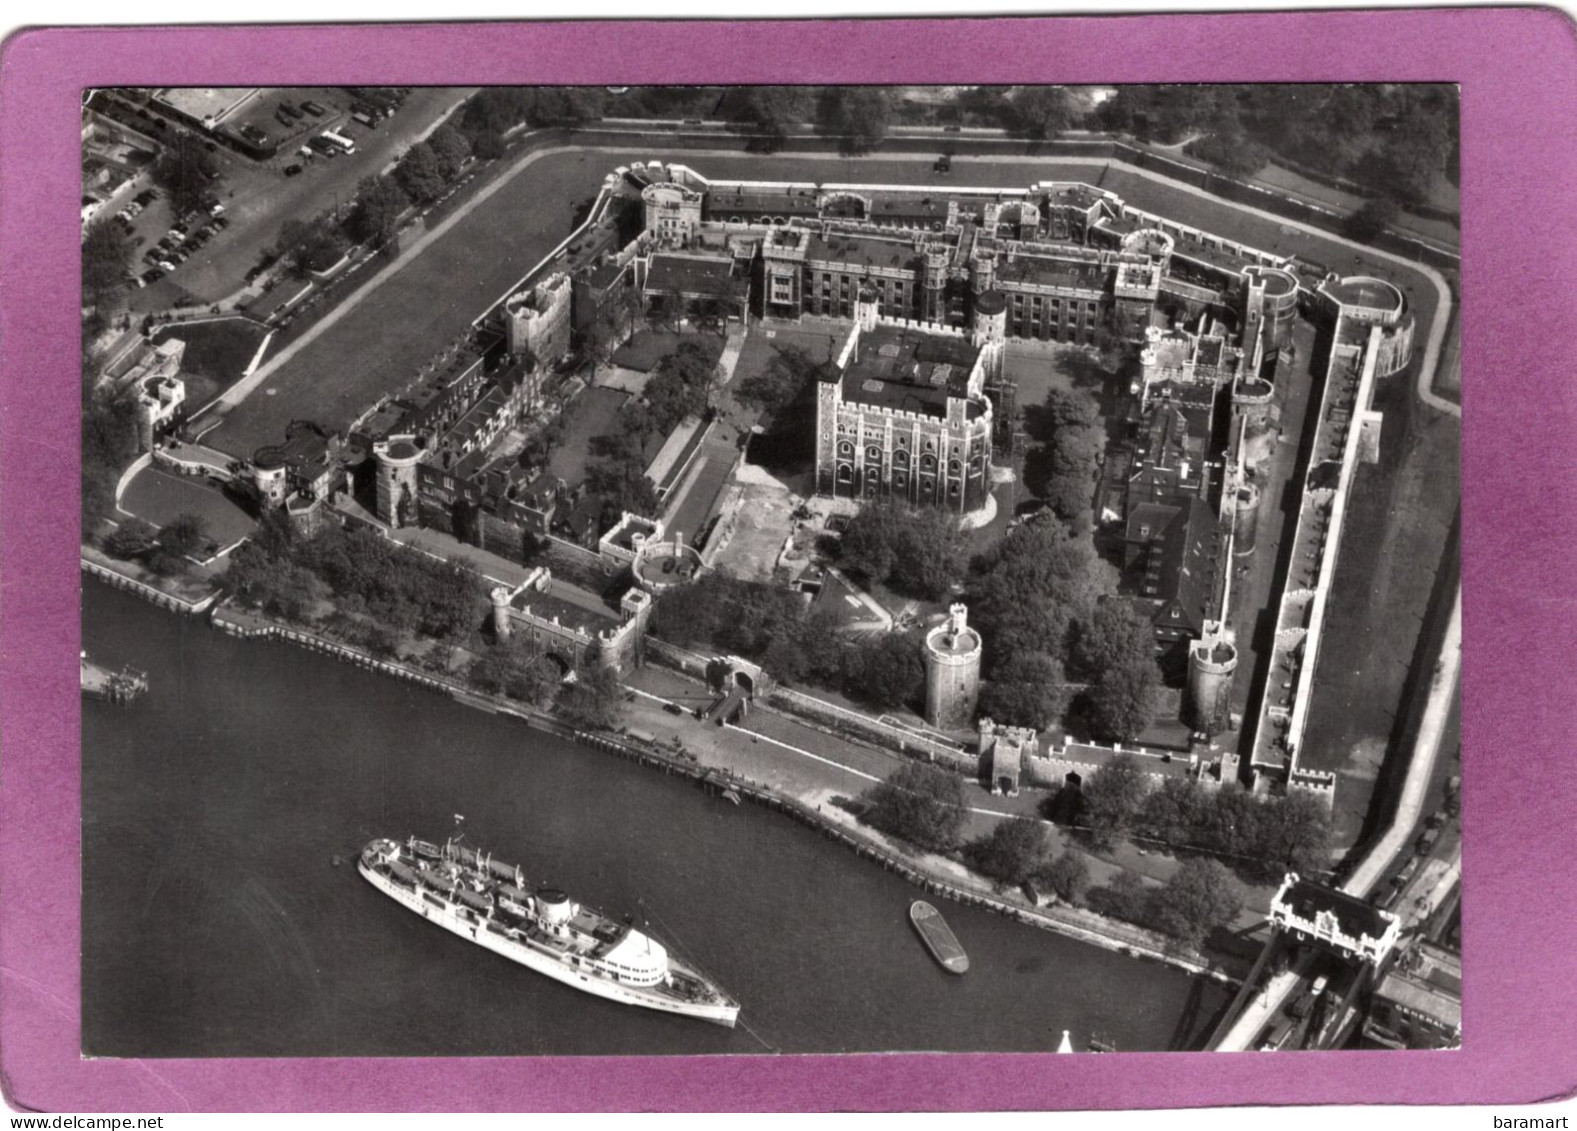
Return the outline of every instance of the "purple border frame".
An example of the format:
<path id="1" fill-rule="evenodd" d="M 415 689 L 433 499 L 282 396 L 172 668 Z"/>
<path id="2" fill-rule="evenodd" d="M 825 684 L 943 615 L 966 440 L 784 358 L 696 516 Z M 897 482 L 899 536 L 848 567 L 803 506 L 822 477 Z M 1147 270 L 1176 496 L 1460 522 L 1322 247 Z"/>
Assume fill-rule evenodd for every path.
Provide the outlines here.
<path id="1" fill-rule="evenodd" d="M 11 1104 L 41 1111 L 676 1110 L 954 1110 L 1179 1107 L 1235 1104 L 1528 1102 L 1567 1093 L 1577 1080 L 1577 883 L 1577 778 L 1567 734 L 1577 734 L 1577 697 L 1567 693 L 1577 621 L 1577 496 L 1572 487 L 1577 426 L 1577 306 L 1567 296 L 1577 273 L 1571 186 L 1577 179 L 1577 64 L 1572 23 L 1557 10 L 1508 8 L 997 19 L 39 29 L 13 35 L 0 54 L 0 483 L 4 589 L 0 605 L 0 722 L 5 742 L 0 814 L 0 1069 Z M 1465 1048 L 1453 1053 L 1313 1053 L 1289 1057 L 1153 1054 L 1063 1058 L 1023 1055 L 689 1058 L 82 1061 L 79 1050 L 79 693 L 68 677 L 78 638 L 78 207 L 80 90 L 97 85 L 391 83 L 401 84 L 751 82 L 1134 82 L 1197 81 L 1458 81 L 1462 86 L 1465 371 L 1472 375 L 1464 441 L 1465 575 L 1469 645 L 1464 682 L 1467 795 Z"/>

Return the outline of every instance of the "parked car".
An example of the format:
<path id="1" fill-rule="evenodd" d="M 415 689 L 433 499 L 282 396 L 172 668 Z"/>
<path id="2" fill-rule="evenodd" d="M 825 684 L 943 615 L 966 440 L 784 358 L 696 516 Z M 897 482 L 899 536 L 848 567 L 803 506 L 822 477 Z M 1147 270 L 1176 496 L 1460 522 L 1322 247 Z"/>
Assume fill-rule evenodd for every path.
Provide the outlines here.
<path id="1" fill-rule="evenodd" d="M 302 166 L 299 164 L 294 164 L 287 166 L 283 171 L 285 177 L 292 177 L 298 175 L 302 172 Z"/>
<path id="2" fill-rule="evenodd" d="M 326 112 L 324 108 L 314 101 L 307 101 L 302 103 L 302 108 L 315 117 L 320 117 Z"/>
<path id="3" fill-rule="evenodd" d="M 228 218 L 222 216 L 215 218 L 214 223 L 215 227 L 221 230 L 226 228 L 231 224 Z"/>
<path id="4" fill-rule="evenodd" d="M 150 283 L 155 281 L 162 277 L 162 272 L 159 268 L 155 267 L 144 272 L 141 277 L 144 284 Z"/>

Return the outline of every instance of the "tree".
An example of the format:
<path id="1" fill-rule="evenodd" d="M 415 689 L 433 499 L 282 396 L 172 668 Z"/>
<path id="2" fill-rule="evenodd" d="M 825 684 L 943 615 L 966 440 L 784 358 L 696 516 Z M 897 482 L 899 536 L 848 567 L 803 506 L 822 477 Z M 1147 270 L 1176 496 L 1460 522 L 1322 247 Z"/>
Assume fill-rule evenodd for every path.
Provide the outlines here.
<path id="1" fill-rule="evenodd" d="M 185 511 L 159 530 L 158 543 L 170 553 L 180 556 L 190 555 L 201 549 L 208 541 L 206 522 L 201 516 Z"/>
<path id="2" fill-rule="evenodd" d="M 986 640 L 986 654 L 993 673 L 1016 652 L 1040 652 L 1060 661 L 1065 657 L 1071 624 L 1090 613 L 1098 596 L 1115 588 L 1115 572 L 1099 560 L 1088 536 L 1075 538 L 1062 523 L 1044 520 L 1020 525 L 976 559 L 970 593 L 972 618 Z"/>
<path id="3" fill-rule="evenodd" d="M 444 193 L 447 184 L 438 160 L 430 145 L 423 141 L 413 146 L 400 161 L 394 172 L 394 176 L 411 200 L 420 204 L 434 201 Z"/>
<path id="4" fill-rule="evenodd" d="M 818 366 L 804 351 L 794 347 L 779 347 L 772 360 L 764 370 L 739 380 L 734 393 L 735 400 L 744 405 L 757 409 L 764 420 L 770 421 L 794 402 L 806 383 L 815 375 Z"/>
<path id="5" fill-rule="evenodd" d="M 1192 857 L 1184 862 L 1156 895 L 1152 903 L 1150 922 L 1155 928 L 1179 939 L 1189 946 L 1198 947 L 1210 931 L 1231 923 L 1242 908 L 1243 890 L 1219 861 Z"/>
<path id="6" fill-rule="evenodd" d="M 1274 878 L 1292 870 L 1304 875 L 1328 869 L 1331 838 L 1330 817 L 1324 803 L 1306 792 L 1294 790 L 1284 796 L 1261 801 L 1260 847 L 1254 858 L 1265 878 Z"/>
<path id="7" fill-rule="evenodd" d="M 1107 741 L 1126 742 L 1134 740 L 1151 724 L 1156 705 L 1156 697 L 1161 683 L 1160 670 L 1153 659 L 1153 645 L 1146 656 L 1135 655 L 1103 671 L 1090 685 L 1086 693 L 1087 718 L 1094 735 Z"/>
<path id="8" fill-rule="evenodd" d="M 473 156 L 479 161 L 495 160 L 503 156 L 506 150 L 503 136 L 498 130 L 484 129 L 470 136 Z"/>
<path id="9" fill-rule="evenodd" d="M 883 499 L 866 505 L 853 517 L 843 534 L 839 554 L 845 568 L 876 583 L 889 582 L 902 592 L 930 600 L 942 598 L 963 579 L 965 539 L 955 517 L 937 508 L 916 508 Z"/>
<path id="10" fill-rule="evenodd" d="M 434 156 L 440 174 L 446 182 L 452 183 L 456 181 L 465 163 L 472 156 L 472 146 L 465 136 L 453 124 L 445 123 L 437 128 L 427 139 L 427 144 Z"/>
<path id="11" fill-rule="evenodd" d="M 865 822 L 882 831 L 932 851 L 945 852 L 953 848 L 965 817 L 963 787 L 958 777 L 932 764 L 915 762 L 905 765 L 863 794 Z"/>
<path id="12" fill-rule="evenodd" d="M 274 253 L 287 262 L 300 274 L 323 270 L 332 266 L 342 258 L 348 245 L 348 240 L 344 232 L 327 213 L 308 220 L 292 218 L 282 224 Z"/>
<path id="13" fill-rule="evenodd" d="M 1097 913 L 1139 925 L 1146 925 L 1149 920 L 1152 901 L 1151 890 L 1137 874 L 1124 870 L 1118 872 L 1105 886 L 1089 891 L 1087 895 L 1087 905 Z"/>
<path id="14" fill-rule="evenodd" d="M 775 149 L 786 139 L 789 128 L 809 120 L 814 110 L 813 97 L 808 88 L 792 86 L 741 87 L 728 110 L 731 121 L 755 127 L 765 135 L 765 149 Z"/>
<path id="15" fill-rule="evenodd" d="M 1060 899 L 1069 904 L 1076 904 L 1082 899 L 1089 885 L 1090 879 L 1089 867 L 1084 855 L 1070 849 L 1062 852 L 1056 859 L 1042 870 L 1039 877 Z"/>
<path id="16" fill-rule="evenodd" d="M 594 659 L 589 661 L 577 680 L 564 689 L 559 698 L 559 708 L 564 717 L 574 725 L 590 729 L 609 730 L 616 726 L 623 711 L 624 689 L 612 667 Z"/>
<path id="17" fill-rule="evenodd" d="M 204 202 L 213 191 L 219 174 L 218 161 L 199 138 L 182 130 L 171 131 L 165 139 L 164 151 L 152 167 L 151 178 L 168 194 L 173 215 L 182 217 L 203 207 Z"/>
<path id="18" fill-rule="evenodd" d="M 1270 158 L 1269 149 L 1237 129 L 1213 131 L 1191 143 L 1186 149 L 1188 155 L 1213 165 L 1232 176 L 1246 177 L 1258 172 Z"/>
<path id="19" fill-rule="evenodd" d="M 877 502 L 862 507 L 850 520 L 842 535 L 839 547 L 839 560 L 845 570 L 874 583 L 885 582 L 897 558 L 902 521 L 895 505 Z"/>
<path id="20" fill-rule="evenodd" d="M 411 204 L 405 192 L 393 178 L 382 175 L 363 179 L 359 184 L 354 210 L 349 219 L 349 229 L 354 239 L 374 249 L 384 246 L 396 235 L 399 217 Z"/>
<path id="21" fill-rule="evenodd" d="M 1150 625 L 1136 612 L 1130 602 L 1118 599 L 1107 599 L 1100 602 L 1088 618 L 1082 618 L 1073 626 L 1070 668 L 1081 678 L 1093 681 L 1109 670 L 1134 662 L 1154 659 L 1154 635 Z"/>
<path id="22" fill-rule="evenodd" d="M 104 538 L 103 550 L 114 557 L 124 560 L 137 560 L 151 551 L 156 543 L 147 531 L 128 524 L 120 526 Z"/>
<path id="23" fill-rule="evenodd" d="M 1364 243 L 1372 243 L 1391 225 L 1396 222 L 1401 212 L 1401 207 L 1397 200 L 1388 196 L 1366 199 L 1361 206 L 1347 217 L 1343 224 L 1343 233 L 1351 239 Z"/>
<path id="24" fill-rule="evenodd" d="M 924 676 L 919 635 L 914 633 L 887 633 L 875 636 L 866 643 L 848 650 L 844 657 L 844 685 L 849 694 L 879 708 L 897 708 L 907 705 L 918 697 Z"/>
<path id="25" fill-rule="evenodd" d="M 602 116 L 607 93 L 601 87 L 538 87 L 530 89 L 534 98 L 530 115 L 532 122 L 553 125 L 572 125 Z"/>
<path id="26" fill-rule="evenodd" d="M 1139 823 L 1150 836 L 1176 848 L 1215 849 L 1208 832 L 1211 796 L 1192 778 L 1167 778 L 1144 799 Z"/>
<path id="27" fill-rule="evenodd" d="M 1029 434 L 1043 445 L 1026 460 L 1025 478 L 1030 489 L 1046 500 L 1058 517 L 1072 525 L 1078 534 L 1088 529 L 1091 519 L 1092 501 L 1105 439 L 1095 402 L 1086 393 L 1053 388 L 1042 405 L 1030 411 L 1027 422 Z"/>
<path id="28" fill-rule="evenodd" d="M 129 234 L 122 225 L 101 219 L 89 227 L 81 247 L 83 306 L 97 307 L 109 303 L 125 288 L 125 277 L 129 269 L 133 247 Z"/>
<path id="29" fill-rule="evenodd" d="M 136 406 L 133 392 L 129 386 L 95 385 L 91 370 L 85 367 L 83 373 L 82 475 L 82 522 L 85 529 L 112 512 L 115 501 L 115 491 L 121 472 L 137 453 L 138 440 Z"/>
<path id="30" fill-rule="evenodd" d="M 966 861 L 976 870 L 995 879 L 1011 884 L 1023 884 L 1046 865 L 1047 843 L 1040 822 L 1033 818 L 1020 816 L 1001 821 L 987 834 L 969 843 L 964 850 Z"/>
<path id="31" fill-rule="evenodd" d="M 1137 818 L 1149 787 L 1135 755 L 1122 752 L 1084 779 L 1081 787 L 1083 819 L 1097 844 L 1108 844 L 1112 837 L 1127 832 Z"/>
<path id="32" fill-rule="evenodd" d="M 1012 101 L 1012 114 L 1018 129 L 1034 138 L 1051 138 L 1072 127 L 1074 115 L 1071 101 L 1065 88 L 1050 86 L 1024 86 L 1015 88 Z"/>
<path id="33" fill-rule="evenodd" d="M 846 87 L 830 86 L 822 89 L 816 118 L 823 129 L 840 137 L 840 151 L 846 154 L 868 153 L 886 137 L 892 114 L 892 98 L 889 91 L 881 87 Z"/>
<path id="34" fill-rule="evenodd" d="M 1005 724 L 1046 729 L 1059 721 L 1067 705 L 1062 665 L 1055 657 L 1041 652 L 1018 652 L 996 667 L 994 676 L 982 686 L 979 698 L 979 714 Z"/>

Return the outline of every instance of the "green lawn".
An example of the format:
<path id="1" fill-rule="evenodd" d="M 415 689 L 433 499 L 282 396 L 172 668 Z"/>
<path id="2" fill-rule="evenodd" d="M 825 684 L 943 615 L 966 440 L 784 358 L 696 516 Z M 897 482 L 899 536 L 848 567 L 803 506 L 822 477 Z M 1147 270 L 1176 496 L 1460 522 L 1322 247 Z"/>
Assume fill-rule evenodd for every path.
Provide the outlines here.
<path id="1" fill-rule="evenodd" d="M 215 320 L 165 327 L 152 338 L 156 345 L 174 337 L 186 343 L 180 374 L 187 385 L 187 403 L 195 408 L 223 392 L 240 379 L 267 332 L 261 325 L 246 318 L 232 317 Z"/>
<path id="2" fill-rule="evenodd" d="M 156 526 L 164 526 L 183 513 L 195 514 L 204 521 L 208 537 L 220 546 L 228 545 L 251 533 L 255 526 L 253 518 L 219 490 L 194 477 L 177 476 L 155 467 L 149 467 L 137 475 L 127 487 L 120 502 L 122 509 Z"/>

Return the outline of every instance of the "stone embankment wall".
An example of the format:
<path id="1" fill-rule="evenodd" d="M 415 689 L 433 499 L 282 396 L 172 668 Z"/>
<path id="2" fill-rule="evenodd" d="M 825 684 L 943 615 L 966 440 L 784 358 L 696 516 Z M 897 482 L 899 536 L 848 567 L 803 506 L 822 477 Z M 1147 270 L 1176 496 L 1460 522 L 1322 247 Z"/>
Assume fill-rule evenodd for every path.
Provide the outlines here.
<path id="1" fill-rule="evenodd" d="M 195 601 L 190 601 L 138 580 L 110 567 L 84 557 L 80 559 L 82 570 L 116 588 L 128 591 L 163 608 L 186 615 L 201 614 L 210 608 L 218 596 L 217 591 Z"/>

